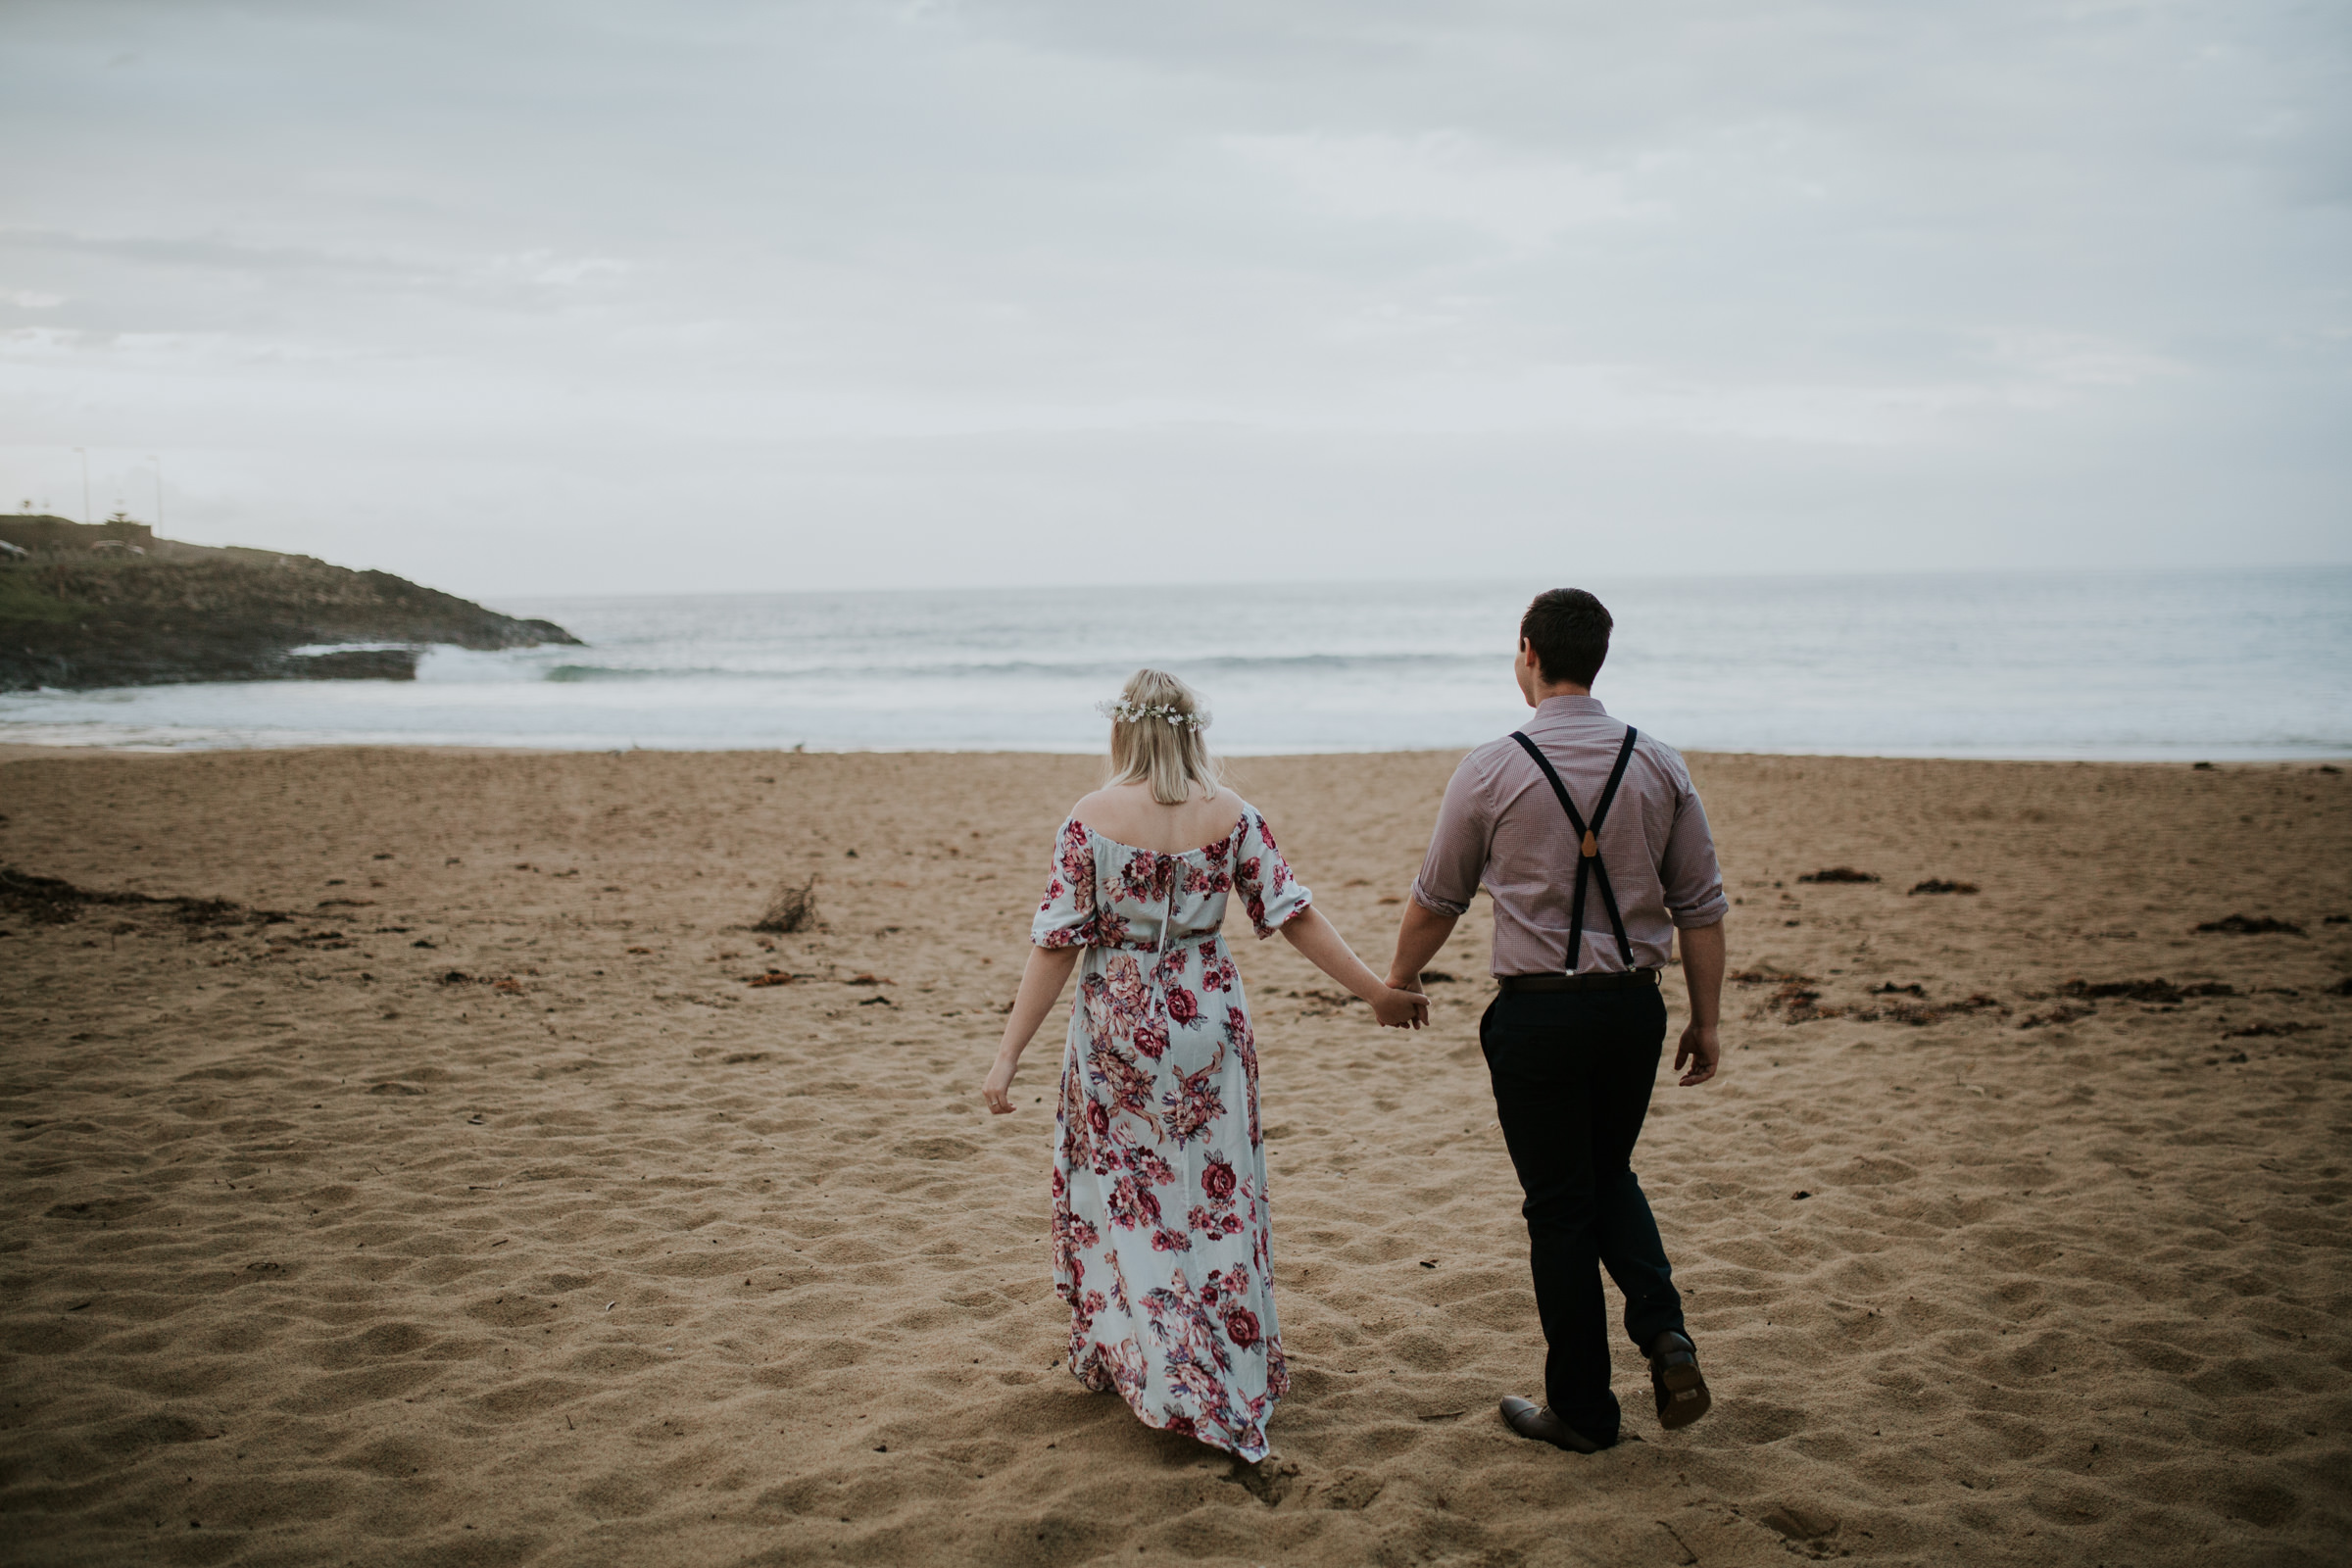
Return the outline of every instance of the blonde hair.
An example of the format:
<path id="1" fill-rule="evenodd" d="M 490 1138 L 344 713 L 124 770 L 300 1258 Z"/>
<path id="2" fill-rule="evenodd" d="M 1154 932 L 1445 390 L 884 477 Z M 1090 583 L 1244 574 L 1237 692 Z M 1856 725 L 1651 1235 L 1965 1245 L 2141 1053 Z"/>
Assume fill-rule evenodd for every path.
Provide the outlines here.
<path id="1" fill-rule="evenodd" d="M 1191 785 L 1198 781 L 1214 800 L 1219 787 L 1219 767 L 1206 746 L 1201 730 L 1209 720 L 1195 692 L 1178 677 L 1150 667 L 1139 669 L 1126 683 L 1117 702 L 1106 706 L 1112 719 L 1110 749 L 1111 784 L 1146 782 L 1155 803 L 1177 806 L 1190 799 Z"/>

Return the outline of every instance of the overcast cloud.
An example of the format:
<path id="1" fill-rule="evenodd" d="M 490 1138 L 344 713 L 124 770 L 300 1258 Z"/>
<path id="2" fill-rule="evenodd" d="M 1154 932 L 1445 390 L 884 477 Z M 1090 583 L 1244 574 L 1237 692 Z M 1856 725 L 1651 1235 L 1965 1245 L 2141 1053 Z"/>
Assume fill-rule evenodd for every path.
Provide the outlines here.
<path id="1" fill-rule="evenodd" d="M 170 3 L 15 0 L 0 11 L 0 493 L 80 513 L 76 445 L 92 449 L 95 507 L 154 516 L 153 453 L 172 535 L 304 550 L 477 594 L 1021 582 L 2347 562 L 2352 550 L 2352 9 L 2342 4 L 1612 4 L 1283 0 L 1283 4 Z"/>

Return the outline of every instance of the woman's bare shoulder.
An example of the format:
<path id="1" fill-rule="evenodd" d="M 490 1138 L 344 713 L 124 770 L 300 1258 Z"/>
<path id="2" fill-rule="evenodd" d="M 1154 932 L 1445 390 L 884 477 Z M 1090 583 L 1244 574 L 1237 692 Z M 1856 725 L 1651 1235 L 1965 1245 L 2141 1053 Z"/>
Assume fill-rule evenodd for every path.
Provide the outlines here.
<path id="1" fill-rule="evenodd" d="M 1200 796 L 1175 808 L 1154 802 L 1144 784 L 1110 785 L 1082 798 L 1072 808 L 1071 816 L 1088 829 L 1115 842 L 1161 853 L 1180 853 L 1201 847 L 1230 834 L 1250 808 L 1232 791 L 1220 789 L 1215 797 Z"/>
<path id="2" fill-rule="evenodd" d="M 1230 837 L 1253 812 L 1254 808 L 1230 789 L 1220 788 L 1216 798 L 1204 803 L 1213 831 L 1200 835 L 1200 841 L 1204 845 L 1210 840 Z"/>
<path id="3" fill-rule="evenodd" d="M 1068 818 L 1090 826 L 1104 826 L 1118 815 L 1123 802 L 1122 793 L 1118 786 L 1109 786 L 1090 793 L 1080 798 L 1069 809 Z"/>
<path id="4" fill-rule="evenodd" d="M 1067 819 L 1084 827 L 1115 838 L 1121 815 L 1121 792 L 1116 785 L 1090 792 L 1077 800 L 1069 808 Z"/>

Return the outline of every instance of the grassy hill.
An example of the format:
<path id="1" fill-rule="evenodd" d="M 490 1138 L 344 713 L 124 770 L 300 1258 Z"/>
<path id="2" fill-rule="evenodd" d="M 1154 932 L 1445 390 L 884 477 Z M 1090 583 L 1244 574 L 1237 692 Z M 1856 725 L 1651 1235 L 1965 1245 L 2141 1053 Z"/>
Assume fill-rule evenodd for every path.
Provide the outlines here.
<path id="1" fill-rule="evenodd" d="M 0 537 L 29 554 L 0 562 L 0 690 L 98 687 L 197 681 L 301 678 L 413 678 L 416 657 L 427 644 L 495 649 L 579 642 L 552 621 L 517 619 L 386 572 L 353 570 L 307 557 L 234 548 L 215 549 L 145 537 L 145 529 L 76 525 L 57 517 L 0 515 Z M 295 649 L 336 644 L 392 645 L 299 656 Z"/>

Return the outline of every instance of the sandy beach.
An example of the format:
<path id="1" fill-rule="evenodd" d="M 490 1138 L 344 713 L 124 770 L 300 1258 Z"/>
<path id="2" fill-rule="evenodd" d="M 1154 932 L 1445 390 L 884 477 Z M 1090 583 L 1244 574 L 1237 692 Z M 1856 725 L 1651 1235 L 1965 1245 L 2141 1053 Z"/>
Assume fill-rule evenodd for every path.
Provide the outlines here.
<path id="1" fill-rule="evenodd" d="M 1512 1179 L 1474 1039 L 1487 985 L 1483 906 L 1439 961 L 1432 1031 L 1387 1033 L 1280 943 L 1239 945 L 1259 1023 L 1283 1322 L 1296 1383 L 1260 1468 L 1146 1428 L 1059 1368 L 1066 1314 L 1050 1291 L 1046 1187 L 1057 1021 L 1023 1064 L 1020 1116 L 990 1120 L 975 1096 L 1018 971 L 1054 828 L 1100 764 L 1041 756 L 512 755 L 368 749 L 140 756 L 14 752 L 0 758 L 0 864 L 85 890 L 208 903 L 76 903 L 35 888 L 0 907 L 7 1206 L 0 1228 L 0 1538 L 24 1563 L 1756 1564 L 1805 1557 L 1894 1563 L 2338 1564 L 2352 1551 L 2352 789 L 2332 767 L 2000 763 L 1693 756 L 1735 896 L 1725 1073 L 1702 1091 L 1661 1085 L 1639 1161 L 1687 1294 L 1717 1410 L 1686 1433 L 1658 1432 L 1639 1360 L 1619 1347 L 1632 1442 L 1586 1459 L 1517 1440 L 1494 1413 L 1500 1394 L 1538 1391 L 1541 1350 Z M 1342 931 L 1380 964 L 1453 754 L 1249 760 L 1235 773 Z M 746 928 L 778 883 L 813 878 L 822 928 L 764 940 Z M 1844 866 L 1878 881 L 1800 881 Z"/>

